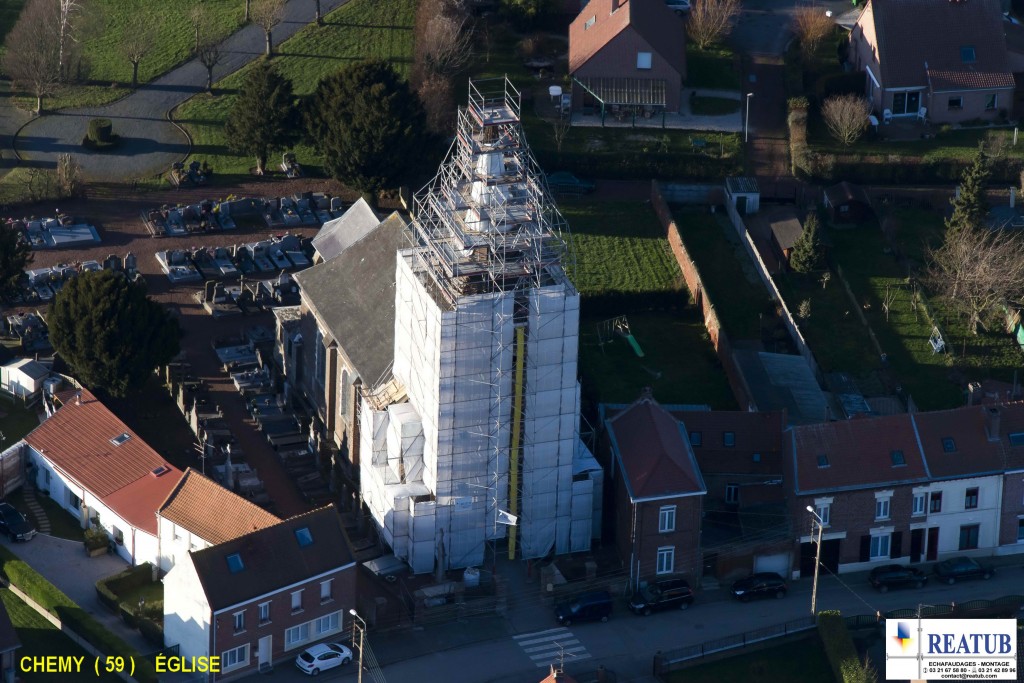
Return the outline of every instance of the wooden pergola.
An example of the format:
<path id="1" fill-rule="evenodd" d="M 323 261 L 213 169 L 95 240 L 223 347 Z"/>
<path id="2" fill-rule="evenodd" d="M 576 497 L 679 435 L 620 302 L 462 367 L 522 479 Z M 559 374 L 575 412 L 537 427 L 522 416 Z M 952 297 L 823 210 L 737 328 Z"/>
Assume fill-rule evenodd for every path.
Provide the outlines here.
<path id="1" fill-rule="evenodd" d="M 607 114 L 611 112 L 620 121 L 629 116 L 634 124 L 638 115 L 649 118 L 655 114 L 661 113 L 663 127 L 666 108 L 666 81 L 662 79 L 636 78 L 574 77 L 573 81 L 598 101 L 601 106 L 601 120 L 603 125 Z"/>

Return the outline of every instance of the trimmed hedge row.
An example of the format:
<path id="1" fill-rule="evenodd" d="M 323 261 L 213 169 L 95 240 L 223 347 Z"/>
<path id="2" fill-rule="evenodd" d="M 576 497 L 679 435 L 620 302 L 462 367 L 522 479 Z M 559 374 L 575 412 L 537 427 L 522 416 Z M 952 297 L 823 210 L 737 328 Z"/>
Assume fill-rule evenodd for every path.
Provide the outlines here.
<path id="1" fill-rule="evenodd" d="M 152 665 L 141 657 L 140 653 L 120 638 L 109 631 L 62 592 L 9 550 L 0 545 L 0 575 L 11 584 L 18 588 L 102 653 L 136 658 L 136 679 L 142 683 L 157 683 L 157 677 Z"/>
<path id="2" fill-rule="evenodd" d="M 95 585 L 99 601 L 114 613 L 118 611 L 120 600 L 119 596 L 134 589 L 152 583 L 152 563 L 145 563 L 136 567 L 131 567 L 118 574 L 97 581 Z"/>
<path id="3" fill-rule="evenodd" d="M 845 674 L 851 670 L 850 663 L 859 668 L 859 662 L 856 648 L 841 613 L 835 610 L 820 611 L 817 616 L 818 631 L 827 656 L 838 681 L 845 681 Z"/>
<path id="4" fill-rule="evenodd" d="M 535 150 L 540 166 L 547 168 L 558 168 L 586 177 L 648 180 L 652 178 L 664 178 L 720 181 L 723 177 L 742 173 L 742 159 L 738 157 L 715 158 L 701 154 L 666 153 L 653 151 L 611 155 L 564 151 L 560 155 L 545 154 L 543 150 Z"/>

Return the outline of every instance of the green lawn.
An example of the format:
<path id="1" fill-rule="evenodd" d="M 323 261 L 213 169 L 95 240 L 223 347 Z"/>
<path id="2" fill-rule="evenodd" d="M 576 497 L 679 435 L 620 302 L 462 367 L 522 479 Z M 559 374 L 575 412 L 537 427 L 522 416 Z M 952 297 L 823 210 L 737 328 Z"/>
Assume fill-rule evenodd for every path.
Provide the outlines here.
<path id="1" fill-rule="evenodd" d="M 596 202 L 591 199 L 560 202 L 560 208 L 568 222 L 577 259 L 574 281 L 578 289 L 584 297 L 611 294 L 641 294 L 682 292 L 685 288 L 681 273 L 672 255 L 657 217 L 647 202 Z"/>
<path id="2" fill-rule="evenodd" d="M 31 673 L 19 671 L 18 678 L 27 683 L 63 683 L 69 680 L 97 680 L 115 683 L 121 679 L 105 673 L 97 679 L 93 668 L 94 658 L 78 645 L 6 588 L 0 588 L 0 598 L 9 615 L 22 645 L 16 652 L 18 659 L 25 657 L 68 656 L 84 657 L 83 672 L 80 676 L 70 676 L 66 673 L 62 674 Z"/>
<path id="3" fill-rule="evenodd" d="M 15 23 L 26 0 L 4 0 L 0 5 L 0 45 Z M 0 46 L 0 57 L 4 53 L 4 48 Z"/>
<path id="4" fill-rule="evenodd" d="M 748 683 L 821 683 L 834 680 L 834 675 L 823 648 L 816 635 L 805 639 L 749 653 L 742 654 L 712 663 L 692 667 L 666 675 L 663 680 L 667 683 L 722 683 L 728 681 Z"/>
<path id="5" fill-rule="evenodd" d="M 690 99 L 690 104 L 691 114 L 702 116 L 718 116 L 730 114 L 737 112 L 740 108 L 740 101 L 735 99 L 726 98 L 697 96 Z"/>
<path id="6" fill-rule="evenodd" d="M 684 243 L 698 267 L 708 295 L 713 303 L 722 325 L 732 339 L 760 339 L 760 315 L 771 308 L 771 302 L 766 289 L 757 275 L 752 262 L 735 235 L 733 228 L 724 214 L 713 215 L 703 210 L 674 207 L 674 215 Z"/>
<path id="7" fill-rule="evenodd" d="M 1 397 L 0 402 L 0 431 L 4 436 L 0 441 L 0 451 L 22 438 L 40 424 L 35 408 L 26 408 L 19 402 L 7 397 Z"/>
<path id="8" fill-rule="evenodd" d="M 705 50 L 701 50 L 693 43 L 688 41 L 686 51 L 687 65 L 687 73 L 686 86 L 690 88 L 737 89 L 741 87 L 739 70 L 735 66 L 735 53 L 729 48 L 725 46 L 712 46 Z"/>
<path id="9" fill-rule="evenodd" d="M 354 62 L 369 58 L 382 58 L 391 61 L 400 72 L 406 73 L 412 58 L 413 24 L 416 0 L 393 0 L 387 3 L 378 3 L 373 0 L 353 0 L 344 6 L 327 15 L 325 27 L 308 26 L 279 46 L 273 61 L 282 74 L 292 79 L 297 96 L 310 94 L 320 79 Z M 255 164 L 254 159 L 233 154 L 226 150 L 223 126 L 233 104 L 237 90 L 244 82 L 249 69 L 244 68 L 215 84 L 216 96 L 204 94 L 196 96 L 176 109 L 173 117 L 188 130 L 193 139 L 193 158 L 208 161 L 222 179 L 228 174 L 246 174 Z M 320 164 L 320 158 L 310 146 L 301 143 L 295 150 L 299 163 L 308 171 L 315 171 Z M 279 159 L 271 159 L 271 168 L 276 168 Z"/>

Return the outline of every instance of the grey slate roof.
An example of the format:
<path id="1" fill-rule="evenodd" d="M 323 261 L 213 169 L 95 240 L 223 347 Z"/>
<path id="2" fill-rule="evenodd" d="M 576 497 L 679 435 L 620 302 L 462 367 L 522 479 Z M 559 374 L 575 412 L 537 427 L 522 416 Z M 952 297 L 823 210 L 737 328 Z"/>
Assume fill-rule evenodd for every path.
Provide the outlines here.
<path id="1" fill-rule="evenodd" d="M 337 510 L 332 504 L 220 544 L 189 553 L 209 604 L 213 612 L 253 599 L 354 563 L 352 550 Z M 296 531 L 306 527 L 313 542 L 301 546 Z M 229 567 L 228 558 L 237 554 L 240 562 L 235 572 Z"/>
<path id="2" fill-rule="evenodd" d="M 788 207 L 777 210 L 769 216 L 771 230 L 779 247 L 784 250 L 793 248 L 803 232 L 803 226 L 795 211 Z"/>
<path id="3" fill-rule="evenodd" d="M 340 217 L 324 224 L 312 240 L 312 244 L 314 248 L 324 261 L 329 261 L 337 256 L 350 246 L 364 237 L 380 223 L 380 219 L 364 199 L 361 198 Z"/>
<path id="4" fill-rule="evenodd" d="M 323 323 L 351 361 L 357 374 L 366 382 L 376 382 L 392 362 L 394 343 L 394 318 L 395 276 L 398 250 L 410 246 L 405 234 L 407 229 L 404 219 L 395 212 L 338 256 L 293 276 L 301 288 L 303 299 Z"/>
<path id="5" fill-rule="evenodd" d="M 4 365 L 6 367 L 15 368 L 33 380 L 38 380 L 47 378 L 50 373 L 49 369 L 36 361 L 31 359 L 24 358 L 20 358 Z"/>

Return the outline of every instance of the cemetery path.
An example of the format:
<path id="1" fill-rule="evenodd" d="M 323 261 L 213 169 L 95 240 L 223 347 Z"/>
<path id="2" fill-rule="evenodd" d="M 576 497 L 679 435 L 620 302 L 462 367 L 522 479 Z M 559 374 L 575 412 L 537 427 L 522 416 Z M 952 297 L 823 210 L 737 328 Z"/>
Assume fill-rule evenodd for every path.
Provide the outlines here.
<path id="1" fill-rule="evenodd" d="M 205 67 L 195 58 L 141 87 L 129 96 L 106 106 L 67 110 L 41 116 L 25 126 L 12 142 L 25 165 L 54 168 L 59 154 L 74 153 L 89 180 L 131 181 L 161 173 L 188 154 L 191 145 L 186 135 L 168 119 L 168 112 L 205 88 L 207 76 Z M 214 82 L 223 78 L 263 55 L 266 37 L 260 27 L 250 23 L 221 42 L 222 61 L 214 70 Z M 274 44 L 278 45 L 315 20 L 315 0 L 288 0 L 283 20 L 273 31 Z M 111 118 L 114 132 L 122 138 L 116 149 L 101 153 L 86 151 L 81 145 L 90 118 Z M 320 0 L 323 15 L 345 4 L 349 0 Z"/>

